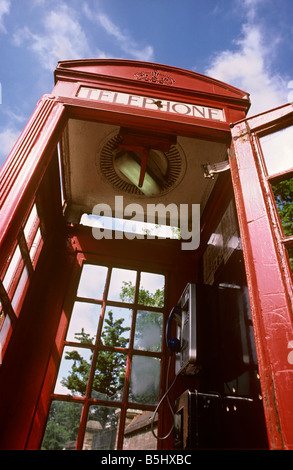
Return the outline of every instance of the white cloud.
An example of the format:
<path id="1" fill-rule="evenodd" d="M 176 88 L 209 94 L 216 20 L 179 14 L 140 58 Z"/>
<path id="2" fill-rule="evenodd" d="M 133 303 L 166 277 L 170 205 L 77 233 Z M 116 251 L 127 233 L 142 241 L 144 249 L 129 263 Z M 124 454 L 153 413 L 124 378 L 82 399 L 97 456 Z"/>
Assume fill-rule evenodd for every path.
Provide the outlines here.
<path id="1" fill-rule="evenodd" d="M 44 32 L 41 34 L 31 31 L 27 26 L 19 30 L 14 34 L 14 43 L 19 46 L 26 45 L 38 55 L 41 64 L 45 69 L 50 70 L 54 69 L 60 60 L 65 60 L 88 57 L 93 55 L 85 33 L 82 28 L 77 18 L 76 12 L 66 5 L 61 3 L 56 10 L 49 11 L 43 20 Z M 99 50 L 98 53 L 102 54 Z"/>
<path id="2" fill-rule="evenodd" d="M 82 10 L 88 20 L 98 23 L 111 37 L 115 39 L 121 50 L 134 58 L 138 60 L 151 60 L 153 56 L 153 48 L 149 45 L 142 48 L 132 39 L 128 33 L 121 30 L 118 26 L 113 23 L 109 17 L 102 13 L 93 14 L 86 4 L 78 12 L 64 3 L 60 3 L 55 9 L 48 10 L 42 20 L 43 32 L 41 33 L 35 31 L 26 26 L 16 31 L 13 37 L 14 44 L 20 47 L 26 46 L 37 55 L 42 67 L 47 70 L 53 70 L 56 66 L 58 61 L 65 60 L 94 57 L 98 58 L 102 58 L 108 55 L 98 48 L 93 48 L 90 44 L 86 33 L 79 20 L 79 15 Z"/>
<path id="3" fill-rule="evenodd" d="M 0 0 L 0 31 L 5 32 L 6 32 L 6 29 L 4 25 L 4 15 L 9 14 L 10 10 L 11 3 L 10 0 Z"/>
<path id="4" fill-rule="evenodd" d="M 247 19 L 251 24 L 257 17 L 257 12 L 258 6 L 262 3 L 268 0 L 243 0 L 239 1 L 239 0 L 237 2 L 237 9 L 240 6 L 244 9 Z"/>
<path id="5" fill-rule="evenodd" d="M 241 38 L 233 42 L 234 49 L 222 51 L 212 58 L 209 66 L 206 71 L 207 75 L 235 86 L 250 94 L 252 105 L 249 113 L 250 115 L 259 113 L 286 103 L 287 99 L 287 80 L 272 72 L 272 59 L 278 44 L 279 38 L 270 41 L 270 45 L 266 45 L 265 30 L 264 26 L 256 23 L 257 19 L 257 5 L 264 0 L 244 0 L 243 5 L 246 9 L 246 23 L 242 26 Z"/>
<path id="6" fill-rule="evenodd" d="M 85 4 L 83 9 L 86 16 L 89 20 L 96 22 L 111 36 L 115 38 L 119 47 L 120 47 L 123 52 L 128 54 L 137 60 L 148 61 L 152 60 L 154 55 L 154 51 L 152 46 L 148 45 L 142 48 L 130 35 L 127 31 L 122 31 L 122 29 L 114 23 L 112 21 L 106 14 L 102 13 L 98 13 L 94 14 L 87 4 Z"/>
<path id="7" fill-rule="evenodd" d="M 16 128 L 12 126 L 12 127 L 7 126 L 7 127 L 1 130 L 0 133 L 0 147 L 1 151 L 0 156 L 0 167 L 1 165 L 9 154 L 17 140 L 21 132 L 21 130 L 17 129 Z"/>

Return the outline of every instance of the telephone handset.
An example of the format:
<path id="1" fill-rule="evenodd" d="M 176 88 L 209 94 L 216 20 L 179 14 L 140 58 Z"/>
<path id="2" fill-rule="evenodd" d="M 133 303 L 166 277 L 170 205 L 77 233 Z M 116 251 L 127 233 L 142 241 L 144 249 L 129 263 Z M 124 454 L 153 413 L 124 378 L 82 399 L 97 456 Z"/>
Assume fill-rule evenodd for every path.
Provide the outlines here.
<path id="1" fill-rule="evenodd" d="M 189 283 L 185 288 L 176 306 L 172 308 L 167 322 L 166 333 L 167 346 L 171 351 L 176 353 L 176 373 L 193 374 L 197 371 L 197 362 L 196 313 L 196 284 Z M 171 337 L 171 326 L 174 319 L 176 321 L 177 337 Z"/>
<path id="2" fill-rule="evenodd" d="M 151 431 L 155 438 L 160 439 L 164 439 L 168 438 L 173 428 L 173 425 L 167 435 L 159 438 L 153 431 L 154 418 L 159 407 L 168 394 L 174 384 L 178 374 L 193 374 L 196 372 L 194 362 L 196 358 L 196 353 L 195 344 L 196 340 L 195 319 L 196 311 L 195 284 L 187 284 L 187 285 L 182 294 L 177 305 L 173 307 L 168 318 L 166 328 L 166 337 L 167 347 L 170 349 L 171 353 L 175 353 L 175 369 L 176 375 L 170 387 L 167 386 L 167 390 L 159 402 L 153 415 L 153 418 L 151 422 Z M 174 319 L 176 322 L 177 337 L 171 337 L 171 329 Z M 171 357 L 170 355 L 167 376 L 167 380 L 170 365 L 171 363 Z M 168 402 L 170 407 L 171 407 L 169 400 Z"/>
<path id="3" fill-rule="evenodd" d="M 179 319 L 178 318 L 181 314 L 181 310 L 180 306 L 174 306 L 171 311 L 167 322 L 166 331 L 166 336 L 167 346 L 170 350 L 172 353 L 180 351 L 181 346 L 180 339 L 176 337 L 170 337 L 173 318 Z"/>

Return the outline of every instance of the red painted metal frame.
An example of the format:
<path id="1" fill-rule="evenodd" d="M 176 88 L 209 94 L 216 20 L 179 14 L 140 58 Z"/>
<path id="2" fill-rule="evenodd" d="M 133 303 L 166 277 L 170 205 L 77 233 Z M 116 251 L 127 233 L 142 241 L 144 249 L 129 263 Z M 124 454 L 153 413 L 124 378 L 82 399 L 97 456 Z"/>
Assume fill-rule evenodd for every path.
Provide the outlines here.
<path id="1" fill-rule="evenodd" d="M 95 61 L 61 62 L 58 66 L 55 74 L 57 82 L 52 94 L 42 98 L 1 171 L 0 202 L 1 213 L 0 226 L 0 273 L 5 270 L 17 238 L 38 192 L 43 192 L 42 202 L 46 201 L 42 216 L 49 219 L 52 226 L 56 222 L 54 208 L 56 204 L 56 192 L 60 191 L 58 183 L 58 167 L 54 168 L 51 184 L 49 167 L 55 154 L 56 145 L 69 118 L 79 118 L 120 125 L 157 134 L 158 128 L 161 134 L 191 136 L 229 143 L 231 136 L 229 123 L 244 118 L 249 105 L 249 99 L 242 91 L 203 76 L 171 67 L 136 62 L 103 60 Z M 52 386 L 60 359 L 60 350 L 67 325 L 70 308 L 64 301 L 65 292 L 71 288 L 69 283 L 70 275 L 77 276 L 81 266 L 76 256 L 77 251 L 100 251 L 108 259 L 121 259 L 123 251 L 140 263 L 143 249 L 146 270 L 155 264 L 169 270 L 169 305 L 175 304 L 187 282 L 196 281 L 197 255 L 181 251 L 179 244 L 165 243 L 163 249 L 161 242 L 143 244 L 121 240 L 105 240 L 97 246 L 97 241 L 79 228 L 71 228 L 67 231 L 46 234 L 38 274 L 31 279 L 30 291 L 18 320 L 19 325 L 11 339 L 12 343 L 8 360 L 0 369 L 0 379 L 5 386 L 0 388 L 0 444 L 1 448 L 28 449 L 38 449 L 48 412 Z M 120 106 L 107 103 L 100 103 L 75 97 L 81 84 L 149 96 L 224 108 L 226 122 L 157 113 L 128 106 Z M 139 81 L 134 77 L 134 72 L 146 70 L 150 72 L 158 68 L 176 79 L 174 86 Z M 162 436 L 170 429 L 170 416 L 166 415 L 161 425 Z M 176 394 L 189 386 L 183 378 L 177 385 Z M 170 440 L 163 444 L 171 450 L 172 444 Z M 19 372 L 11 377 L 11 370 Z M 234 181 L 240 195 L 239 184 Z"/>
<path id="2" fill-rule="evenodd" d="M 121 413 L 120 417 L 117 444 L 117 449 L 123 449 L 123 438 L 125 426 L 125 418 L 127 409 L 132 406 L 124 399 L 118 402 L 112 402 L 99 400 L 98 402 L 90 398 L 90 389 L 86 392 L 83 400 L 72 396 L 71 400 L 84 403 L 83 407 L 83 411 L 80 422 L 80 430 L 76 444 L 76 449 L 82 449 L 84 436 L 86 428 L 88 411 L 89 406 L 96 404 L 104 406 L 115 406 L 121 408 Z M 127 362 L 125 372 L 125 387 L 123 395 L 127 396 L 130 383 L 131 361 L 133 353 L 133 326 L 132 329 L 132 341 L 130 338 L 130 344 L 126 349 L 122 348 L 111 348 L 111 350 L 121 351 L 127 355 Z M 164 335 L 165 325 L 163 329 L 162 348 L 161 353 L 154 353 L 146 351 L 135 351 L 135 354 L 152 357 L 157 357 L 161 360 L 160 390 L 162 390 L 165 379 L 163 372 L 167 369 L 165 363 L 166 359 Z M 126 269 L 141 269 L 141 261 L 139 265 L 127 264 L 119 265 L 110 263 L 108 259 L 108 266 L 109 268 L 105 286 L 106 291 L 108 290 L 110 281 L 111 268 L 116 267 L 122 267 Z M 139 278 L 137 278 L 136 285 L 136 290 L 134 303 L 130 305 L 120 302 L 115 303 L 118 307 L 134 309 L 132 322 L 135 321 L 136 312 L 139 308 L 137 299 L 138 291 Z M 94 264 L 100 264 L 98 256 L 89 255 L 85 253 L 80 253 L 77 256 L 80 261 Z M 100 321 L 99 328 L 97 333 L 98 343 L 93 349 L 92 364 L 96 361 L 98 352 L 102 349 L 99 339 L 101 334 L 102 323 Z M 101 314 L 100 318 L 104 317 L 106 305 L 110 304 L 104 298 L 101 302 Z M 135 405 L 135 409 L 149 410 L 155 408 L 147 405 Z M 88 387 L 92 383 L 95 372 L 93 367 L 88 380 Z M 156 311 L 161 310 L 162 314 L 165 309 L 150 309 Z M 165 304 L 167 296 L 165 291 Z M 142 307 L 140 308 L 148 309 L 150 307 Z M 166 322 L 166 314 L 163 321 Z M 64 395 L 62 398 L 65 399 Z"/>
<path id="3" fill-rule="evenodd" d="M 1 256 L 0 263 L 1 265 L 6 254 L 11 251 L 11 243 L 16 239 L 16 235 L 27 214 L 29 208 L 32 204 L 35 198 L 37 190 L 44 174 L 56 145 L 60 132 L 64 125 L 65 121 L 61 119 L 65 113 L 65 109 L 62 104 L 58 103 L 50 96 L 44 96 L 40 101 L 34 113 L 18 140 L 14 148 L 1 169 L 0 176 L 0 207 L 1 211 L 0 224 L 0 236 Z"/>
<path id="4" fill-rule="evenodd" d="M 1 169 L 0 176 L 0 272 L 2 280 L 13 253 L 18 239 L 23 258 L 20 264 L 24 265 L 23 260 L 27 257 L 22 248 L 25 244 L 21 243 L 23 235 L 23 227 L 30 210 L 36 198 L 38 189 L 48 167 L 60 133 L 64 125 L 65 107 L 54 100 L 50 95 L 45 95 L 39 102 L 31 118 L 23 131 L 9 156 Z M 7 298 L 5 308 L 12 321 L 10 330 L 2 347 L 2 360 L 6 351 L 11 334 L 11 329 L 15 324 L 15 317 Z M 28 287 L 28 282 L 21 296 L 23 300 Z M 15 281 L 18 282 L 19 277 L 15 276 Z M 15 311 L 16 315 L 19 316 L 19 311 Z M 27 265 L 30 270 L 30 261 Z"/>
<path id="5" fill-rule="evenodd" d="M 289 105 L 233 125 L 231 130 L 234 150 L 231 154 L 231 170 L 237 208 L 246 269 L 258 358 L 260 375 L 269 442 L 272 449 L 293 449 L 293 403 L 292 399 L 293 387 L 293 366 L 288 362 L 289 342 L 293 340 L 292 309 L 292 279 L 287 261 L 282 253 L 282 242 L 272 210 L 272 205 L 266 186 L 266 179 L 257 145 L 257 134 L 265 129 L 272 131 L 283 122 L 284 126 L 289 117 L 292 121 L 293 106 Z"/>
<path id="6" fill-rule="evenodd" d="M 143 264 L 143 270 L 162 271 L 168 276 L 169 281 L 166 289 L 169 293 L 167 301 L 166 314 L 168 314 L 171 305 L 177 302 L 181 292 L 188 280 L 194 279 L 194 260 L 190 264 L 190 257 L 184 252 L 183 259 L 180 259 L 181 252 L 179 243 L 168 243 L 163 246 L 159 240 L 146 241 L 142 240 L 101 240 L 97 242 L 92 236 L 90 227 L 69 227 L 67 237 L 72 248 L 71 254 L 72 258 L 70 272 L 68 270 L 70 260 L 69 251 L 67 255 L 68 260 L 63 264 L 68 267 L 59 269 L 56 283 L 61 277 L 68 286 L 63 304 L 60 308 L 58 328 L 52 341 L 52 346 L 48 356 L 42 386 L 42 391 L 35 409 L 32 425 L 26 445 L 26 449 L 38 449 L 41 443 L 43 433 L 50 404 L 51 396 L 58 371 L 64 341 L 74 301 L 74 293 L 77 289 L 82 263 L 86 261 L 99 264 L 118 265 L 132 269 L 141 269 L 142 264 L 141 253 L 145 253 L 146 260 Z M 171 426 L 170 413 L 165 412 L 164 407 L 161 411 L 163 418 L 160 423 L 159 435 L 165 435 Z M 64 297 L 64 288 L 61 283 L 60 288 L 55 288 L 56 299 Z M 172 449 L 172 440 L 159 442 L 159 447 Z M 166 356 L 162 353 L 162 374 L 166 369 Z M 54 303 L 53 298 L 46 308 L 46 310 L 53 308 Z M 162 377 L 162 387 L 166 378 Z M 77 442 L 78 446 L 81 446 L 81 442 Z M 162 344 L 165 344 L 164 335 Z"/>
<path id="7" fill-rule="evenodd" d="M 196 73 L 173 67 L 136 61 L 128 61 L 108 59 L 100 60 L 60 61 L 55 71 L 56 86 L 51 93 L 59 100 L 68 106 L 72 116 L 93 119 L 97 119 L 95 110 L 99 110 L 99 120 L 108 123 L 116 123 L 123 126 L 152 131 L 174 135 L 197 135 L 203 138 L 229 142 L 230 134 L 229 124 L 244 118 L 250 105 L 248 94 L 236 88 Z M 84 86 L 128 93 L 132 95 L 150 96 L 162 100 L 172 100 L 219 108 L 223 109 L 226 121 L 189 117 L 182 114 L 167 113 L 125 105 L 103 102 L 96 102 L 92 100 L 78 97 L 78 91 L 82 85 Z M 162 85 L 155 82 L 143 81 L 135 78 L 137 72 L 147 70 L 150 74 L 156 69 L 165 74 L 169 74 L 174 80 L 174 84 Z"/>

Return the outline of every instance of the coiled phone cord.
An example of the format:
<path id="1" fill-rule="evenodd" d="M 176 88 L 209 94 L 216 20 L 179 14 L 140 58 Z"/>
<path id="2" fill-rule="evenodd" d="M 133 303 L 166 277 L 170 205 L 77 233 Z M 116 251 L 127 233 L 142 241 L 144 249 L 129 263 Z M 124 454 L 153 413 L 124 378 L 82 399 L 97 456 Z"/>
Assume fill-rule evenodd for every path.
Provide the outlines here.
<path id="1" fill-rule="evenodd" d="M 164 395 L 163 395 L 158 403 L 153 415 L 151 423 L 151 430 L 154 437 L 158 440 L 163 440 L 168 438 L 173 430 L 174 426 L 174 422 L 168 433 L 164 436 L 157 436 L 154 431 L 154 420 L 159 408 L 166 397 L 167 397 L 167 401 L 172 414 L 174 417 L 174 412 L 170 402 L 169 399 L 168 395 L 170 391 L 174 385 L 177 378 L 179 374 L 176 374 L 174 379 L 171 385 L 168 388 L 168 380 L 171 362 L 171 360 L 172 354 L 170 354 L 168 363 L 167 374 L 167 380 L 166 387 L 167 389 Z"/>

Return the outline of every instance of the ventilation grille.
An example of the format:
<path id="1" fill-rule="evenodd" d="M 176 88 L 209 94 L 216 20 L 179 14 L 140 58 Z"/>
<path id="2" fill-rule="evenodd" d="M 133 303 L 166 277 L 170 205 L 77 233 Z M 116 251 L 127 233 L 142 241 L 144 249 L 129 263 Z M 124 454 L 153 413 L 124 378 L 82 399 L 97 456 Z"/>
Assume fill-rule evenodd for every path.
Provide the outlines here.
<path id="1" fill-rule="evenodd" d="M 114 166 L 114 154 L 120 140 L 119 134 L 109 139 L 105 145 L 102 148 L 100 155 L 100 168 L 101 172 L 111 185 L 120 191 L 136 195 L 143 195 L 143 193 L 133 184 L 125 180 L 116 170 Z M 183 159 L 176 146 L 172 145 L 169 152 L 165 152 L 164 154 L 168 162 L 168 168 L 165 182 L 162 188 L 161 194 L 168 192 L 180 181 L 183 170 Z"/>

